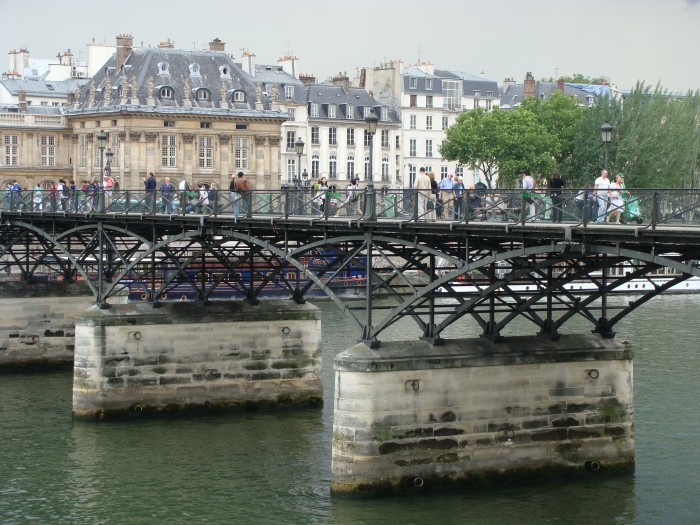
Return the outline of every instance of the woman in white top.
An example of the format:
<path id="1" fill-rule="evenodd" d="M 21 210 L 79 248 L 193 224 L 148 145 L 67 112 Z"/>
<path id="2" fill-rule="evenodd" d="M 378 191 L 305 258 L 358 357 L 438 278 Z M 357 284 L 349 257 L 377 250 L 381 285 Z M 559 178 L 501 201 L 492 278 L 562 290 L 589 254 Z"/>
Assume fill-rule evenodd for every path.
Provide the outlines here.
<path id="1" fill-rule="evenodd" d="M 624 210 L 624 202 L 622 198 L 622 189 L 620 176 L 618 175 L 613 183 L 612 181 L 609 186 L 609 196 L 610 200 L 609 207 L 609 213 L 607 218 L 607 222 L 610 223 L 614 222 L 620 225 L 621 221 L 621 215 Z M 613 217 L 616 219 L 613 221 Z"/>

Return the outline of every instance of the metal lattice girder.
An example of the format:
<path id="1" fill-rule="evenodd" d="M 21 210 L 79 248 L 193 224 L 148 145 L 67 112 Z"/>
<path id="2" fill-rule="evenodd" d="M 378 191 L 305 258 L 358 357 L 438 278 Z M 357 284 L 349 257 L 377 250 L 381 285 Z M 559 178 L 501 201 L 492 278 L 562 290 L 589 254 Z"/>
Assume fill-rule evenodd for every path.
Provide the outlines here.
<path id="1" fill-rule="evenodd" d="M 46 216 L 39 214 L 2 215 L 0 227 L 0 269 L 17 269 L 26 280 L 41 271 L 86 280 L 100 305 L 126 284 L 142 287 L 147 300 L 157 304 L 169 292 L 185 285 L 195 290 L 197 299 L 207 302 L 218 288 L 225 286 L 254 303 L 268 283 L 274 283 L 300 302 L 314 285 L 355 321 L 365 342 L 378 345 L 379 335 L 400 319 L 412 319 L 422 337 L 437 343 L 451 325 L 468 317 L 480 326 L 485 336 L 496 338 L 511 321 L 520 317 L 530 320 L 544 336 L 556 337 L 559 329 L 572 317 L 583 317 L 599 332 L 610 335 L 616 323 L 670 285 L 657 287 L 624 306 L 610 307 L 606 299 L 618 285 L 665 267 L 681 273 L 672 283 L 700 274 L 698 268 L 687 261 L 700 259 L 700 228 L 588 227 L 549 225 L 478 224 L 383 221 L 292 219 L 276 220 L 249 218 L 244 222 L 224 218 L 139 216 Z M 362 302 L 338 296 L 334 286 L 339 275 L 350 266 L 363 269 L 368 276 Z M 581 280 L 593 285 L 586 293 L 566 289 L 567 285 Z M 623 261 L 630 267 L 625 275 L 613 275 L 612 270 Z M 256 264 L 268 269 L 258 276 L 254 271 Z M 307 261 L 321 253 L 313 267 Z"/>

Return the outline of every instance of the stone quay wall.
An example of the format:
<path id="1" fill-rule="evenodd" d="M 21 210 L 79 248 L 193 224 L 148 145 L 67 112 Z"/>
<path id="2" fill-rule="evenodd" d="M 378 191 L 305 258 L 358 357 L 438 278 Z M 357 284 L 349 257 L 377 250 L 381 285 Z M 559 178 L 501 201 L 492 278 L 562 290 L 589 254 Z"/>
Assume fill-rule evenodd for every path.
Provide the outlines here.
<path id="1" fill-rule="evenodd" d="M 95 302 L 94 297 L 84 282 L 51 281 L 47 282 L 3 281 L 0 285 L 0 371 L 16 371 L 55 368 L 71 368 L 73 363 L 75 319 Z"/>
<path id="2" fill-rule="evenodd" d="M 201 303 L 190 302 L 164 303 L 158 308 L 142 303 L 129 303 L 102 310 L 94 306 L 76 321 L 76 352 L 74 368 L 73 413 L 75 418 L 99 420 L 145 415 L 237 409 L 250 410 L 269 407 L 322 406 L 321 359 L 320 349 L 321 325 L 319 309 L 309 304 L 300 305 L 288 300 L 269 300 L 254 306 L 242 301 Z"/>
<path id="3" fill-rule="evenodd" d="M 335 495 L 364 496 L 471 487 L 484 484 L 549 479 L 634 470 L 632 354 L 629 346 L 591 334 L 563 336 L 555 342 L 543 337 L 513 337 L 497 344 L 483 338 L 445 341 L 444 345 L 434 347 L 425 341 L 387 342 L 375 351 L 361 343 L 338 355 L 335 362 L 335 387 L 331 490 Z"/>

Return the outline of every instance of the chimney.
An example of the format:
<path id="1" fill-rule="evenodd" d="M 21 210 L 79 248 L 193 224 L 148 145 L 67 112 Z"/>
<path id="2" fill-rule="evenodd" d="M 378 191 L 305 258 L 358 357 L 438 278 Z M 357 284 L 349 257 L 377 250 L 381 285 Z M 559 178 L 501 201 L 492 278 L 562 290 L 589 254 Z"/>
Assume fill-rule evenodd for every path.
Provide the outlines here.
<path id="1" fill-rule="evenodd" d="M 211 42 L 209 42 L 209 51 L 224 52 L 225 50 L 225 43 L 223 42 L 218 38 L 214 38 Z"/>
<path id="2" fill-rule="evenodd" d="M 346 94 L 349 93 L 349 78 L 346 73 L 340 73 L 334 77 L 331 81 L 333 85 L 341 86 Z"/>
<path id="3" fill-rule="evenodd" d="M 20 111 L 22 112 L 26 112 L 27 108 L 26 93 L 23 89 L 18 92 L 18 96 Z"/>
<path id="4" fill-rule="evenodd" d="M 535 97 L 535 81 L 534 77 L 531 72 L 527 72 L 524 83 L 524 93 L 523 98 Z"/>
<path id="5" fill-rule="evenodd" d="M 131 53 L 133 48 L 133 36 L 125 34 L 121 34 L 116 37 L 117 49 L 117 54 L 116 71 L 119 72 L 124 64 Z"/>
<path id="6" fill-rule="evenodd" d="M 508 77 L 503 80 L 502 87 L 503 94 L 507 93 L 510 87 L 516 84 L 512 77 Z"/>
<path id="7" fill-rule="evenodd" d="M 279 58 L 278 59 L 278 65 L 282 67 L 283 71 L 292 76 L 297 78 L 297 69 L 298 59 L 295 55 L 287 54 Z"/>
<path id="8" fill-rule="evenodd" d="M 557 81 L 557 88 L 558 90 L 563 92 L 564 90 L 564 80 L 561 76 Z"/>
<path id="9" fill-rule="evenodd" d="M 303 73 L 299 75 L 299 80 L 306 86 L 312 85 L 316 84 L 316 79 L 314 75 Z"/>
<path id="10" fill-rule="evenodd" d="M 175 43 L 168 38 L 166 41 L 161 41 L 157 47 L 160 49 L 174 49 L 175 47 Z"/>
<path id="11" fill-rule="evenodd" d="M 250 51 L 244 50 L 242 53 L 242 67 L 245 72 L 251 76 L 255 77 L 256 61 L 256 55 Z"/>

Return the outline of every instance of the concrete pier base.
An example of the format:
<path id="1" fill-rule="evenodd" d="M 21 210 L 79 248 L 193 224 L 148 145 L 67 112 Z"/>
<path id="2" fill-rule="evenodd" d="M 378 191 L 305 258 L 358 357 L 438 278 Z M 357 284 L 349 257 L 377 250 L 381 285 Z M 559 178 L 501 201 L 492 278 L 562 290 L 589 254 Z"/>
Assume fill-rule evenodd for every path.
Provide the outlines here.
<path id="1" fill-rule="evenodd" d="M 321 360 L 320 351 L 321 323 L 319 310 L 310 304 L 300 305 L 288 300 L 262 301 L 256 307 L 245 302 L 179 303 L 164 303 L 158 308 L 142 303 L 130 303 L 103 310 L 93 307 L 76 320 L 76 350 L 73 391 L 73 414 L 76 418 L 96 420 L 169 413 L 240 409 L 249 410 L 269 407 L 322 406 Z"/>
<path id="2" fill-rule="evenodd" d="M 514 337 L 497 344 L 485 339 L 450 340 L 438 347 L 422 341 L 384 343 L 375 351 L 361 343 L 336 357 L 331 492 L 337 495 L 360 496 L 473 487 L 496 483 L 554 479 L 583 475 L 630 471 L 634 468 L 632 353 L 626 344 L 589 334 L 563 336 L 555 342 L 543 337 Z"/>
<path id="3" fill-rule="evenodd" d="M 75 318 L 94 303 L 94 297 L 84 282 L 46 281 L 41 282 L 11 281 L 0 282 L 0 345 L 0 371 L 16 371 L 72 367 L 73 363 Z"/>

